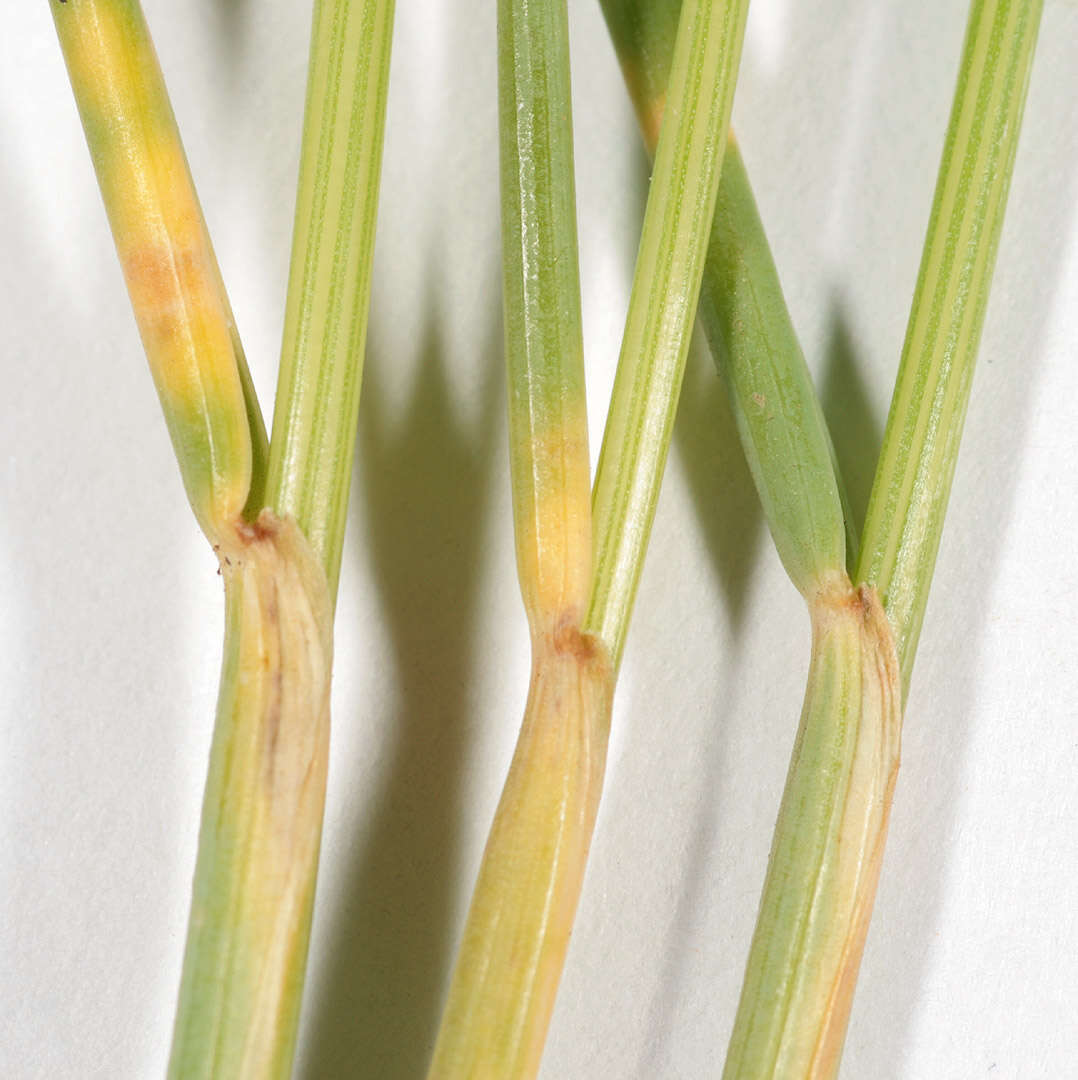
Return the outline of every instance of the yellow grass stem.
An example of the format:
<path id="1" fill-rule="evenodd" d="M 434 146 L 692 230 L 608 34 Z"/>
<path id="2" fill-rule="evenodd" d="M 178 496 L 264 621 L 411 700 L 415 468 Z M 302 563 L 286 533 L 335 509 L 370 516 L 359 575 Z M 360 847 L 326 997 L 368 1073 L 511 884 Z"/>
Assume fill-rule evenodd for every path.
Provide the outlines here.
<path id="1" fill-rule="evenodd" d="M 430 1070 L 431 1080 L 530 1078 L 537 1073 L 572 928 L 602 786 L 614 676 L 605 647 L 580 631 L 591 578 L 591 507 L 573 174 L 567 19 L 565 0 L 501 0 L 498 8 L 503 260 L 511 470 L 519 580 L 532 638 L 532 676 L 522 728 L 483 857 Z"/>
<path id="2" fill-rule="evenodd" d="M 429 1075 L 429 1080 L 523 1080 L 536 1077 L 575 914 L 603 782 L 612 692 L 612 670 L 604 649 L 569 625 L 536 642 L 528 701 L 519 740 L 486 846 Z"/>
<path id="3" fill-rule="evenodd" d="M 50 4 L 139 329 L 192 508 L 212 543 L 225 536 L 244 512 L 258 512 L 266 455 L 266 437 L 233 319 L 149 33 L 138 0 L 53 0 Z"/>
<path id="4" fill-rule="evenodd" d="M 333 608 L 322 569 L 294 522 L 281 520 L 266 509 L 252 524 L 241 526 L 219 549 L 226 596 L 225 650 L 215 733 L 205 794 L 189 930 L 169 1074 L 173 1080 L 284 1078 L 290 1076 L 304 975 L 319 848 L 327 768 Z"/>

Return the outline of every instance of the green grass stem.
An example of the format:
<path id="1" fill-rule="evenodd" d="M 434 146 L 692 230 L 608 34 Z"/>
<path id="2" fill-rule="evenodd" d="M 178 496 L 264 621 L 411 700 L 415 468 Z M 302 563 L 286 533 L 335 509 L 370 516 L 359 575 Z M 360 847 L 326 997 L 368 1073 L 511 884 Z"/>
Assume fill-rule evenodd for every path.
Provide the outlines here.
<path id="1" fill-rule="evenodd" d="M 725 154 L 701 284 L 698 318 L 718 369 L 726 384 L 740 438 L 777 550 L 794 584 L 808 597 L 825 577 L 844 567 L 855 544 L 841 494 L 830 437 L 788 309 L 739 148 L 732 136 Z M 602 7 L 649 152 L 654 153 L 662 121 L 681 0 L 602 0 Z"/>
<path id="2" fill-rule="evenodd" d="M 352 466 L 369 304 L 394 7 L 393 0 L 315 0 L 300 172 L 281 359 L 270 451 L 265 503 L 281 517 L 294 517 L 323 564 L 332 596 L 336 595 Z"/>
<path id="3" fill-rule="evenodd" d="M 672 65 L 666 115 L 657 149 L 619 362 L 595 482 L 593 499 L 594 581 L 584 629 L 599 638 L 619 665 L 655 510 L 687 354 L 725 149 L 749 0 L 686 0 L 681 12 Z"/>
<path id="4" fill-rule="evenodd" d="M 837 1074 L 881 861 L 899 752 L 901 714 L 949 492 L 1015 152 L 1041 8 L 1040 0 L 973 0 L 936 193 L 892 408 L 867 518 L 856 591 L 840 588 L 837 605 L 820 597 L 813 605 L 813 652 L 804 710 L 785 790 L 723 1079 L 829 1080 Z M 846 624 L 860 630 L 844 644 L 825 629 Z M 861 693 L 851 691 L 859 669 Z"/>
<path id="5" fill-rule="evenodd" d="M 898 376 L 867 513 L 857 579 L 872 584 L 879 592 L 896 636 L 904 689 L 908 687 L 952 483 L 1014 162 L 1042 8 L 1042 0 L 976 0 L 971 6 L 959 74 Z"/>
<path id="6" fill-rule="evenodd" d="M 974 4 L 907 341 L 873 495 L 856 590 L 840 568 L 856 563 L 856 549 L 827 432 L 789 318 L 740 158 L 733 147 L 724 166 L 700 303 L 701 322 L 728 387 L 741 438 L 778 550 L 791 577 L 808 598 L 813 622 L 813 649 L 807 691 L 724 1075 L 725 1079 L 829 1077 L 837 1071 L 880 864 L 899 752 L 902 697 L 908 682 L 958 446 L 1028 79 L 1040 3 Z M 603 0 L 604 11 L 649 148 L 660 130 L 677 0 L 653 4 L 631 0 Z M 840 558 L 844 517 L 848 539 L 845 559 Z"/>

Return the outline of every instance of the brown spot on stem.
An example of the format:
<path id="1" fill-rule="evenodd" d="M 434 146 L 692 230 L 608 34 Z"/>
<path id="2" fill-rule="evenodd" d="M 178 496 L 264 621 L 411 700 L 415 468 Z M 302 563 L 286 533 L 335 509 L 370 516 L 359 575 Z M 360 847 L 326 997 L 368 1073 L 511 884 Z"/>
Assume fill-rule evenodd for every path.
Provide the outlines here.
<path id="1" fill-rule="evenodd" d="M 250 522 L 241 519 L 235 523 L 235 530 L 240 541 L 247 544 L 272 541 L 281 530 L 281 522 L 271 510 L 263 509 L 255 520 Z"/>
<path id="2" fill-rule="evenodd" d="M 816 613 L 856 614 L 868 625 L 877 624 L 886 617 L 877 591 L 871 584 L 863 583 L 855 587 L 844 572 L 830 573 L 822 579 L 811 599 L 812 608 Z"/>
<path id="3" fill-rule="evenodd" d="M 599 644 L 593 635 L 583 633 L 576 624 L 564 622 L 555 631 L 553 641 L 555 654 L 572 656 L 582 663 L 589 663 L 595 659 L 599 653 Z"/>

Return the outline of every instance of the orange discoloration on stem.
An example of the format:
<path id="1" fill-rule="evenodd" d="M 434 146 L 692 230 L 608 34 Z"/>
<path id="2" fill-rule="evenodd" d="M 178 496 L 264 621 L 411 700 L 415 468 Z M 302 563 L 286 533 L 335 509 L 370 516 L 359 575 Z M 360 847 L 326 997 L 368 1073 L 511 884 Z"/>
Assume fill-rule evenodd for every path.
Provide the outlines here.
<path id="1" fill-rule="evenodd" d="M 134 244 L 121 252 L 123 270 L 143 338 L 165 383 L 171 385 L 170 374 L 182 380 L 185 374 L 195 375 L 199 370 L 195 348 L 202 345 L 209 355 L 227 362 L 232 359 L 229 326 L 216 294 L 214 270 L 201 246 L 174 242 L 164 237 Z"/>
<path id="2" fill-rule="evenodd" d="M 589 664 L 601 659 L 603 652 L 601 644 L 595 636 L 582 632 L 579 626 L 579 613 L 572 613 L 556 629 L 552 639 L 552 650 L 556 656 L 572 656 L 582 664 Z"/>
<path id="3" fill-rule="evenodd" d="M 246 369 L 228 302 L 149 34 L 137 0 L 72 0 L 68 5 L 53 5 L 55 21 L 90 148 L 132 305 L 193 509 L 208 537 L 216 541 L 243 511 L 251 488 L 254 459 L 264 457 L 265 431 L 252 396 L 245 392 Z"/>
<path id="4" fill-rule="evenodd" d="M 640 101 L 638 105 L 638 121 L 641 128 L 648 152 L 653 156 L 658 143 L 666 102 L 666 96 L 665 92 L 646 102 Z"/>

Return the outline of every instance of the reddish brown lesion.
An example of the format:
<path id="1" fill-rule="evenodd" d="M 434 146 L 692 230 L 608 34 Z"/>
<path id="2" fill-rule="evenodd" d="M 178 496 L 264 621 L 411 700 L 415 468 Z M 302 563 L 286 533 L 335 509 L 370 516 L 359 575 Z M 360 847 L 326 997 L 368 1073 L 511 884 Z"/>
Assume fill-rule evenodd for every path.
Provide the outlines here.
<path id="1" fill-rule="evenodd" d="M 608 649 L 599 637 L 582 629 L 580 610 L 574 608 L 565 610 L 543 629 L 533 628 L 533 673 L 546 668 L 568 662 L 575 664 L 581 671 L 587 671 L 604 682 L 613 680 L 613 667 Z"/>
<path id="2" fill-rule="evenodd" d="M 886 635 L 891 633 L 879 594 L 872 584 L 864 583 L 854 586 L 844 571 L 837 571 L 824 576 L 810 596 L 810 605 L 814 618 L 824 618 L 837 615 L 855 615 L 868 626 L 874 627 L 878 633 Z"/>
<path id="3" fill-rule="evenodd" d="M 227 575 L 231 572 L 239 573 L 257 552 L 256 548 L 265 551 L 274 547 L 285 525 L 284 521 L 268 508 L 264 508 L 253 521 L 237 516 L 225 523 L 215 535 L 212 547 L 219 564 L 219 572 Z"/>
<path id="4" fill-rule="evenodd" d="M 563 620 L 555 630 L 552 638 L 553 650 L 557 655 L 573 657 L 582 663 L 590 663 L 599 656 L 602 646 L 594 636 L 583 632 L 575 621 Z"/>
<path id="5" fill-rule="evenodd" d="M 282 526 L 281 520 L 268 508 L 262 510 L 258 516 L 252 521 L 248 521 L 241 518 L 235 523 L 234 527 L 237 534 L 245 543 L 272 541 L 279 532 Z"/>

